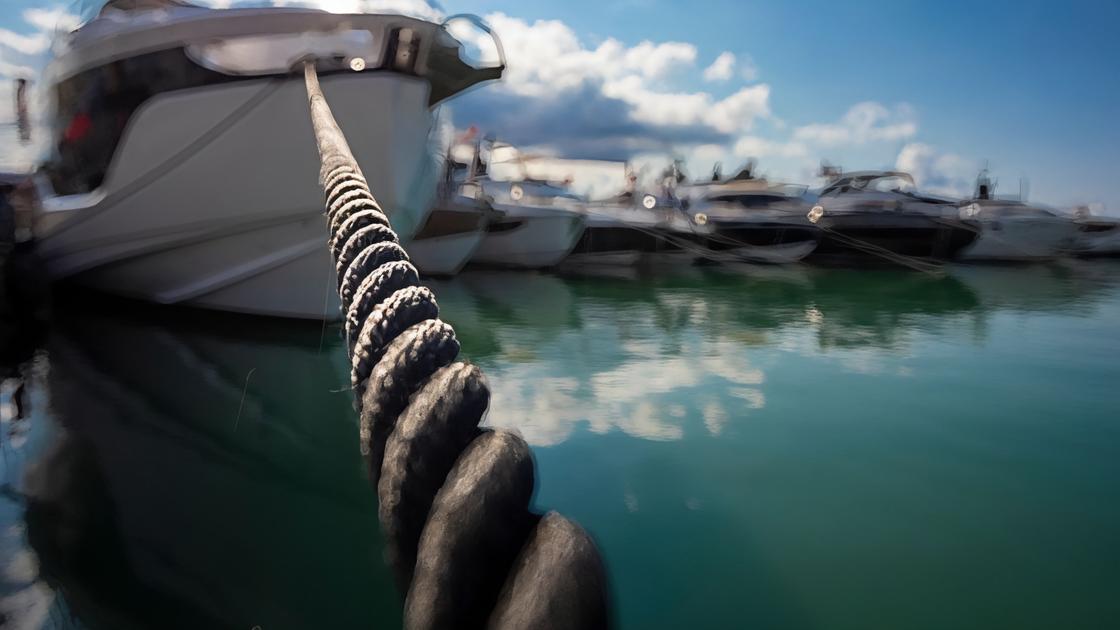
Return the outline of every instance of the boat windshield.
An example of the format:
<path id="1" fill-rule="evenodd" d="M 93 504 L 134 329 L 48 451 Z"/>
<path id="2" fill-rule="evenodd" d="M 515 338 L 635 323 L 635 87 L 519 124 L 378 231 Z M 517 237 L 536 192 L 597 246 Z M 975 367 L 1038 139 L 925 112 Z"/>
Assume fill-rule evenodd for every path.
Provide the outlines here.
<path id="1" fill-rule="evenodd" d="M 915 186 L 913 180 L 906 176 L 898 175 L 881 176 L 865 180 L 864 186 L 859 186 L 858 180 L 855 187 L 873 191 L 884 192 L 896 192 L 911 193 L 915 191 Z"/>

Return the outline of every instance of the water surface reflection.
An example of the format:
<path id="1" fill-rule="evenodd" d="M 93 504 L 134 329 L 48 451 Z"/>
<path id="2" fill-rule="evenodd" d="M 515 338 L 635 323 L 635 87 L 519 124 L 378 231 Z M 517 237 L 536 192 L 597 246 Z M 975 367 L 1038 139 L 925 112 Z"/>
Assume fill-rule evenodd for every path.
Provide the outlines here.
<path id="1" fill-rule="evenodd" d="M 18 480 L 17 500 L 24 506 L 23 524 L 15 523 L 39 569 L 39 589 L 58 594 L 49 621 L 74 617 L 90 627 L 263 627 L 369 627 L 377 619 L 387 627 L 399 626 L 396 597 L 381 561 L 375 507 L 355 445 L 357 440 L 337 337 L 329 332 L 320 352 L 320 327 L 156 308 L 84 295 L 65 306 L 74 315 L 60 318 L 44 352 L 34 361 L 36 402 L 29 411 L 37 426 L 37 444 Z"/>
<path id="2" fill-rule="evenodd" d="M 537 501 L 575 517 L 599 538 L 613 576 L 623 627 L 862 627 L 872 618 L 889 627 L 1084 626 L 1120 613 L 1112 599 L 1120 523 L 1120 432 L 1115 424 L 1120 346 L 1120 264 L 1098 262 L 1026 267 L 957 267 L 944 277 L 889 270 L 850 271 L 792 268 L 692 268 L 653 275 L 563 276 L 475 271 L 435 285 L 444 317 L 456 327 L 466 355 L 484 367 L 493 389 L 490 423 L 520 430 L 537 449 L 541 484 Z M 0 392 L 4 421 L 5 490 L 0 526 L 0 614 L 33 627 L 398 627 L 398 600 L 381 559 L 374 501 L 361 461 L 337 328 L 143 306 L 82 293 L 65 298 L 47 344 Z"/>

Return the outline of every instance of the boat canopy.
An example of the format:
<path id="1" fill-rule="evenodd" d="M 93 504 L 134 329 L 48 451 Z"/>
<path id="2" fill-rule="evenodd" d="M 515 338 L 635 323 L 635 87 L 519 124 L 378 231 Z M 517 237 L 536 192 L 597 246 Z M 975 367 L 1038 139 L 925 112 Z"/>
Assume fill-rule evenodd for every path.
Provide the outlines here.
<path id="1" fill-rule="evenodd" d="M 913 192 L 916 188 L 913 178 L 909 173 L 898 171 L 865 171 L 845 174 L 829 184 L 820 194 L 826 194 L 840 192 L 871 190 L 885 192 Z"/>

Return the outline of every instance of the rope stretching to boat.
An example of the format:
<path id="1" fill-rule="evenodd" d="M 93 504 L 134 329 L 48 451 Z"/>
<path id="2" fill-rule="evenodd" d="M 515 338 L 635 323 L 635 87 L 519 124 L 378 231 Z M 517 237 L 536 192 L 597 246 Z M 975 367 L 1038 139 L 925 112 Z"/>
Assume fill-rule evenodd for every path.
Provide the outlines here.
<path id="1" fill-rule="evenodd" d="M 612 624 L 603 562 L 590 536 L 575 523 L 552 511 L 542 516 L 528 510 L 535 484 L 533 459 L 527 443 L 515 433 L 478 427 L 489 404 L 489 391 L 479 368 L 455 360 L 460 348 L 452 327 L 438 319 L 439 308 L 430 289 L 419 285 L 418 274 L 373 195 L 321 91 L 313 62 L 303 64 L 311 116 L 319 151 L 330 233 L 329 247 L 335 261 L 360 422 L 361 448 L 379 499 L 379 519 L 385 535 L 387 556 L 404 597 L 405 628 L 604 628 Z"/>

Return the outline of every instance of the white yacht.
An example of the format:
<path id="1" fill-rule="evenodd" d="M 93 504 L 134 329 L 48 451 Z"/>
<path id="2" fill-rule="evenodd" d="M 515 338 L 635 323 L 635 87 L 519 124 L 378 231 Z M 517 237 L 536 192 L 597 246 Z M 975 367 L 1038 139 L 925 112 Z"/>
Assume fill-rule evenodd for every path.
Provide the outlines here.
<path id="1" fill-rule="evenodd" d="M 570 255 L 564 261 L 564 265 L 588 265 L 629 266 L 652 263 L 691 263 L 699 258 L 697 241 L 712 232 L 707 226 L 696 225 L 683 214 L 674 200 L 652 195 L 627 191 L 615 197 L 590 203 L 586 207 L 586 229 Z"/>
<path id="2" fill-rule="evenodd" d="M 488 224 L 486 233 L 471 262 L 489 266 L 524 268 L 548 268 L 556 266 L 568 256 L 583 234 L 586 224 L 584 211 L 585 201 L 562 185 L 527 177 L 499 181 L 491 178 L 489 168 L 483 162 L 481 145 L 475 147 L 471 175 L 462 186 L 461 193 L 466 196 L 480 196 L 499 214 Z M 509 148 L 491 143 L 489 155 L 492 160 L 495 148 Z"/>
<path id="3" fill-rule="evenodd" d="M 711 228 L 711 234 L 702 244 L 711 251 L 709 259 L 719 261 L 735 261 L 776 264 L 797 262 L 811 254 L 817 247 L 820 231 L 803 221 L 810 206 L 804 199 L 805 187 L 775 184 L 754 174 L 754 162 L 750 161 L 731 178 L 723 178 L 717 164 L 710 181 L 690 183 L 680 188 L 680 196 L 687 201 L 687 210 Z"/>
<path id="4" fill-rule="evenodd" d="M 996 199 L 994 183 L 984 171 L 978 178 L 974 198 L 961 206 L 961 217 L 978 223 L 980 230 L 978 238 L 960 252 L 958 256 L 961 260 L 1018 261 L 1052 259 L 1071 249 L 1079 233 L 1079 225 L 1070 218 L 1017 200 Z"/>
<path id="5" fill-rule="evenodd" d="M 504 64 L 477 69 L 462 60 L 463 46 L 442 25 L 400 15 L 340 14 L 297 8 L 207 9 L 176 0 L 109 0 L 91 19 L 58 43 L 59 53 L 47 72 L 53 98 L 53 156 L 37 177 L 43 206 L 35 224 L 41 250 L 51 276 L 160 303 L 180 303 L 225 310 L 308 318 L 338 316 L 318 175 L 319 161 L 309 120 L 303 78 L 291 69 L 310 56 L 316 57 L 322 87 L 378 202 L 387 210 L 405 246 L 426 222 L 439 173 L 430 167 L 428 141 L 438 105 L 471 86 L 501 77 Z"/>
<path id="6" fill-rule="evenodd" d="M 810 220 L 824 231 L 814 256 L 822 260 L 879 259 L 891 260 L 896 255 L 922 259 L 951 259 L 976 239 L 980 230 L 974 220 L 961 218 L 957 201 L 917 192 L 911 175 L 896 171 L 861 171 L 841 174 L 834 172 L 829 183 L 819 192 Z"/>

